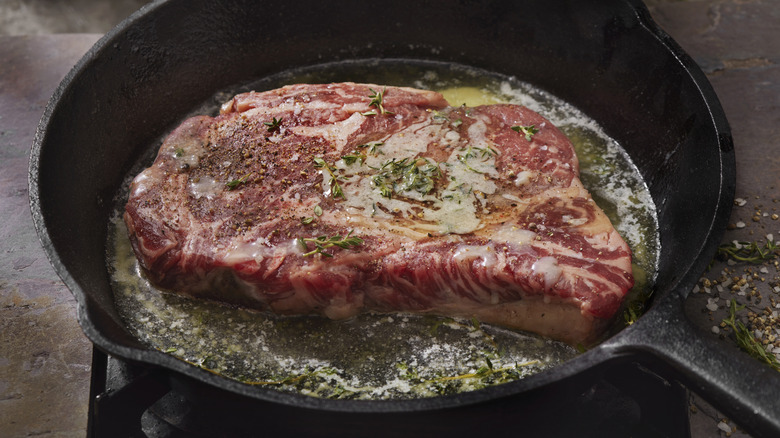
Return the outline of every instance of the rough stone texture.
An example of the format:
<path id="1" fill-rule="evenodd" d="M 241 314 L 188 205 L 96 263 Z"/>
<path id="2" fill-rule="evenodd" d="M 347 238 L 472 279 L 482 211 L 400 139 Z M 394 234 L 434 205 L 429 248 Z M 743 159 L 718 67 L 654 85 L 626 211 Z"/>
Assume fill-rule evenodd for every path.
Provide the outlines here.
<path id="1" fill-rule="evenodd" d="M 765 244 L 770 234 L 776 243 L 780 238 L 780 221 L 773 215 L 780 214 L 780 24 L 780 2 L 769 0 L 710 0 L 688 1 L 652 0 L 646 2 L 656 22 L 679 43 L 705 71 L 718 96 L 731 126 L 737 159 L 737 178 L 736 197 L 745 201 L 734 206 L 730 227 L 723 239 L 724 244 L 736 240 Z M 732 297 L 747 308 L 738 312 L 739 319 L 749 326 L 748 311 L 759 313 L 774 300 L 780 300 L 780 295 L 772 289 L 780 284 L 780 274 L 775 259 L 758 264 L 716 262 L 703 277 L 698 293 L 692 293 L 686 301 L 686 312 L 693 322 L 710 336 L 734 343 L 734 335 L 720 324 L 729 315 L 728 307 Z M 691 400 L 691 426 L 693 438 L 726 435 L 723 415 L 693 394 Z M 714 283 L 706 293 L 705 282 L 723 279 L 723 269 L 729 269 L 728 277 L 748 278 L 746 294 L 727 287 L 720 291 Z M 724 419 L 732 430 L 731 437 L 749 436 L 738 428 L 739 419 Z"/>
<path id="2" fill-rule="evenodd" d="M 31 223 L 27 197 L 27 158 L 36 126 L 45 105 L 58 82 L 99 35 L 64 35 L 29 37 L 0 37 L 0 214 L 0 413 L 0 437 L 12 437 L 36 435 L 54 437 L 85 436 L 91 346 L 76 324 L 76 303 L 46 261 Z M 732 225 L 723 241 L 740 240 L 765 242 L 767 233 L 780 240 L 780 220 L 771 217 L 780 213 L 780 38 L 780 2 L 773 0 L 646 0 L 653 17 L 703 68 L 720 98 L 732 128 L 737 156 L 737 196 L 746 202 L 733 208 Z M 730 290 L 692 293 L 685 304 L 690 318 L 704 331 L 728 344 L 734 337 L 725 330 L 712 333 L 727 314 L 725 306 L 732 297 L 755 311 L 769 304 L 770 297 L 779 298 L 771 289 L 780 274 L 775 264 L 752 266 L 717 262 L 706 276 L 714 280 L 725 267 L 734 271 L 734 275 L 745 276 L 748 268 L 759 274 L 753 287 L 762 298 L 732 294 Z M 691 398 L 691 437 L 726 436 L 722 415 L 694 394 Z M 72 25 L 63 27 L 54 26 L 24 33 L 85 31 Z M 0 5 L 0 17 L 10 17 L 8 6 L 15 7 L 24 2 L 12 1 Z M 732 438 L 748 436 L 737 428 L 731 434 Z M 737 427 L 739 419 L 728 419 L 729 428 Z M 46 3 L 31 0 L 26 7 Z M 713 311 L 706 307 L 712 302 L 718 308 Z M 744 322 L 747 309 L 739 313 Z"/>
<path id="3" fill-rule="evenodd" d="M 76 304 L 70 292 L 59 279 L 44 254 L 32 224 L 27 187 L 27 167 L 30 147 L 38 120 L 56 86 L 69 69 L 97 39 L 98 35 L 71 35 L 56 37 L 0 37 L 0 127 L 0 272 L 0 416 L 0 437 L 31 436 L 73 437 L 85 435 L 91 358 L 91 344 L 84 336 L 76 320 Z"/>
<path id="4" fill-rule="evenodd" d="M 145 4 L 146 0 L 73 0 L 67 1 L 35 0 L 3 0 L 0 4 L 0 35 L 30 35 L 60 33 L 105 33 L 115 25 Z"/>

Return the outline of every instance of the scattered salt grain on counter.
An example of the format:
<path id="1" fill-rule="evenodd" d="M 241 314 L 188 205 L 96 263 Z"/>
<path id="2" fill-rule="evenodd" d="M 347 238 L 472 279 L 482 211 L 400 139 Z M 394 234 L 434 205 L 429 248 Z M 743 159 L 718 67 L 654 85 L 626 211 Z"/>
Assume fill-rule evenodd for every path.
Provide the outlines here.
<path id="1" fill-rule="evenodd" d="M 712 333 L 717 334 L 721 333 L 720 332 L 720 328 L 717 326 L 712 326 L 712 330 L 711 328 Z"/>
<path id="2" fill-rule="evenodd" d="M 738 206 L 744 206 L 747 202 L 745 199 L 741 198 L 735 198 L 734 203 Z"/>
<path id="3" fill-rule="evenodd" d="M 741 221 L 738 221 L 736 224 L 736 228 L 745 228 L 746 225 L 745 222 Z"/>
<path id="4" fill-rule="evenodd" d="M 722 431 L 728 434 L 732 433 L 732 430 L 730 426 L 726 423 L 722 421 L 720 422 L 719 422 L 717 427 Z"/>

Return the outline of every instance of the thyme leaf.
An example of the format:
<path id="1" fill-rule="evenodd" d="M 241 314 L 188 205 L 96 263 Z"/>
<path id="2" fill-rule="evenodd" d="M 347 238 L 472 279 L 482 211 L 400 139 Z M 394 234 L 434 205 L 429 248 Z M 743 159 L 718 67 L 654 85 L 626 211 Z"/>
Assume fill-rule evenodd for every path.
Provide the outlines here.
<path id="1" fill-rule="evenodd" d="M 327 164 L 322 158 L 318 157 L 313 157 L 314 167 L 322 169 L 330 175 L 330 182 L 332 194 L 333 198 L 339 198 L 346 199 L 342 189 L 338 181 L 338 176 L 335 172 L 338 170 L 336 168 Z"/>
<path id="2" fill-rule="evenodd" d="M 314 380 L 328 376 L 336 375 L 337 371 L 331 367 L 322 367 L 313 370 L 307 367 L 305 371 L 295 374 L 291 374 L 287 376 L 280 376 L 267 380 L 242 380 L 243 383 L 258 386 L 262 385 L 275 386 L 296 386 L 302 384 L 308 380 Z M 343 388 L 333 388 L 342 390 L 333 395 L 337 398 L 341 393 L 347 391 Z"/>
<path id="3" fill-rule="evenodd" d="M 743 350 L 756 359 L 767 364 L 777 371 L 780 371 L 780 362 L 774 354 L 767 351 L 761 342 L 755 338 L 751 332 L 741 321 L 737 320 L 736 315 L 737 311 L 741 310 L 745 306 L 738 306 L 735 299 L 731 299 L 729 314 L 728 318 L 724 319 L 722 322 L 732 328 L 734 332 L 737 344 Z"/>
<path id="4" fill-rule="evenodd" d="M 411 191 L 416 191 L 424 195 L 429 193 L 434 188 L 436 180 L 442 176 L 441 170 L 437 164 L 430 161 L 426 158 L 413 157 L 411 158 L 407 157 L 400 160 L 394 158 L 385 162 L 382 166 L 377 169 L 379 172 L 372 177 L 372 181 L 375 187 L 379 189 L 383 197 L 391 198 L 393 193 L 401 193 Z"/>
<path id="5" fill-rule="evenodd" d="M 537 132 L 538 134 L 538 129 L 534 125 L 531 125 L 527 126 L 512 126 L 511 129 L 517 132 L 525 134 L 525 138 L 527 141 L 531 141 L 533 134 L 534 136 Z"/>
<path id="6" fill-rule="evenodd" d="M 432 114 L 432 119 L 437 122 L 448 122 L 449 120 L 448 116 L 439 111 L 433 109 Z"/>
<path id="7" fill-rule="evenodd" d="M 296 240 L 307 252 L 309 249 L 308 243 L 314 244 L 314 249 L 302 255 L 305 257 L 317 254 L 321 254 L 326 257 L 333 257 L 333 255 L 323 251 L 329 248 L 336 247 L 343 249 L 347 249 L 351 247 L 360 245 L 365 241 L 358 237 L 351 236 L 353 230 L 350 230 L 346 236 L 336 235 L 330 237 L 326 236 L 321 236 L 314 238 L 300 238 Z"/>
<path id="8" fill-rule="evenodd" d="M 477 379 L 481 380 L 483 384 L 494 384 L 516 380 L 522 373 L 522 368 L 534 365 L 538 365 L 540 361 L 534 360 L 523 363 L 516 363 L 512 365 L 499 368 L 495 368 L 489 358 L 485 357 L 486 365 L 482 366 L 473 372 L 455 375 L 443 376 L 425 379 L 413 368 L 404 363 L 400 363 L 396 365 L 399 371 L 399 377 L 417 386 L 424 386 L 434 384 L 438 382 L 446 382 L 470 379 Z"/>
<path id="9" fill-rule="evenodd" d="M 363 155 L 355 154 L 352 154 L 348 155 L 342 156 L 342 159 L 346 165 L 351 165 L 357 162 L 360 165 L 364 161 L 366 157 Z"/>
<path id="10" fill-rule="evenodd" d="M 278 119 L 274 117 L 271 122 L 264 122 L 264 125 L 267 126 L 267 130 L 270 132 L 280 129 L 281 123 L 283 119 L 281 118 Z"/>
<path id="11" fill-rule="evenodd" d="M 482 147 L 474 147 L 469 145 L 468 148 L 460 149 L 466 154 L 458 154 L 457 158 L 467 169 L 476 173 L 483 174 L 485 173 L 475 169 L 468 163 L 468 159 L 478 158 L 482 157 L 484 162 L 493 156 L 499 155 L 498 151 L 490 147 L 480 148 Z"/>
<path id="12" fill-rule="evenodd" d="M 368 153 L 371 154 L 376 155 L 383 154 L 383 153 L 379 148 L 385 144 L 382 142 L 376 142 L 374 143 L 370 143 L 362 144 L 355 147 L 358 148 L 367 148 L 369 149 Z"/>
<path id="13" fill-rule="evenodd" d="M 717 252 L 717 256 L 722 259 L 732 259 L 741 262 L 759 264 L 763 262 L 780 256 L 780 246 L 770 239 L 762 246 L 756 242 L 736 241 L 720 245 Z"/>
<path id="14" fill-rule="evenodd" d="M 386 92 L 386 88 L 379 92 L 369 88 L 370 93 L 368 97 L 372 99 L 369 104 L 369 106 L 377 107 L 376 110 L 373 110 L 362 113 L 365 116 L 381 114 L 385 114 L 392 115 L 393 113 L 384 109 L 384 95 Z"/>
<path id="15" fill-rule="evenodd" d="M 466 155 L 458 155 L 458 159 L 468 170 L 479 174 L 483 174 L 484 172 L 479 171 L 475 169 L 468 164 L 467 159 L 468 159 Z"/>
<path id="16" fill-rule="evenodd" d="M 240 178 L 232 180 L 226 183 L 227 188 L 230 192 L 236 188 L 240 185 L 246 182 L 248 179 L 252 174 L 251 173 L 245 175 Z"/>

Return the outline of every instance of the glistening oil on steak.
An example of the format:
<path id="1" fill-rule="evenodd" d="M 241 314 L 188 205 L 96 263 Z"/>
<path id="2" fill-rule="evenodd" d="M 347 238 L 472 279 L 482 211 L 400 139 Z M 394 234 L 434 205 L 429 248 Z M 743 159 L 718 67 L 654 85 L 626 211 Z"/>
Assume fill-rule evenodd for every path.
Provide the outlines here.
<path id="1" fill-rule="evenodd" d="M 526 347 L 535 338 L 530 338 L 520 350 L 514 348 L 524 344 L 518 341 L 522 335 L 485 328 L 477 323 L 451 322 L 442 325 L 440 321 L 428 326 L 429 318 L 407 316 L 387 318 L 395 319 L 387 329 L 393 333 L 408 326 L 412 328 L 412 332 L 398 335 L 397 342 L 404 342 L 432 340 L 431 349 L 417 342 L 411 350 L 395 347 L 392 354 L 380 348 L 378 353 L 361 344 L 383 345 L 387 343 L 379 328 L 370 325 L 386 317 L 359 317 L 346 323 L 337 323 L 309 318 L 279 319 L 271 316 L 248 313 L 263 321 L 266 329 L 251 332 L 266 335 L 257 337 L 254 344 L 260 347 L 257 363 L 269 362 L 258 368 L 244 366 L 242 372 L 228 371 L 232 366 L 234 370 L 243 368 L 236 365 L 240 360 L 233 360 L 229 368 L 223 359 L 221 366 L 215 358 L 227 358 L 232 352 L 245 350 L 248 342 L 235 339 L 227 345 L 218 346 L 212 351 L 218 354 L 200 354 L 201 364 L 228 375 L 246 380 L 267 384 L 300 386 L 303 381 L 310 387 L 318 385 L 313 382 L 330 381 L 325 387 L 333 389 L 334 393 L 320 393 L 325 396 L 339 395 L 353 397 L 364 396 L 370 392 L 379 392 L 378 397 L 397 396 L 406 396 L 410 393 L 425 394 L 427 390 L 436 393 L 465 389 L 470 385 L 517 378 L 542 366 L 549 366 L 550 357 L 527 357 L 534 350 Z M 431 138 L 436 138 L 438 132 L 442 140 L 448 140 L 455 144 L 440 157 L 420 154 L 425 148 L 425 142 L 415 142 L 411 135 L 400 145 L 392 144 L 398 139 L 391 137 L 381 137 L 372 141 L 363 142 L 347 155 L 339 151 L 340 160 L 335 160 L 327 155 L 327 150 L 316 156 L 313 165 L 320 170 L 316 177 L 323 200 L 312 206 L 305 206 L 313 212 L 300 215 L 300 229 L 327 225 L 327 215 L 333 212 L 334 198 L 349 213 L 346 222 L 354 222 L 355 217 L 370 218 L 375 221 L 382 222 L 394 232 L 409 235 L 418 239 L 446 236 L 473 234 L 485 227 L 479 220 L 467 219 L 481 217 L 482 222 L 498 200 L 508 205 L 524 202 L 510 191 L 499 191 L 504 199 L 491 195 L 496 192 L 495 174 L 499 160 L 506 160 L 510 155 L 500 148 L 493 149 L 486 143 L 478 140 L 486 135 L 485 123 L 489 124 L 497 116 L 483 113 L 499 108 L 498 116 L 506 116 L 507 108 L 511 110 L 516 107 L 490 107 L 474 110 L 463 108 L 446 109 L 441 105 L 435 105 L 422 115 L 428 120 L 416 127 L 416 134 L 429 129 Z M 576 114 L 573 110 L 550 99 L 546 100 L 529 101 L 530 96 L 540 93 L 527 89 L 518 91 L 516 83 L 512 88 L 507 80 L 482 85 L 480 89 L 481 99 L 518 101 L 529 106 L 528 101 L 539 106 L 554 103 L 549 113 L 562 120 L 554 123 L 586 140 L 579 141 L 585 148 L 600 144 L 607 149 L 617 150 L 609 141 L 599 140 L 598 129 L 586 123 L 566 121 L 566 118 Z M 319 327 L 311 333 L 316 338 L 323 339 L 334 326 L 343 331 L 337 339 L 353 340 L 361 338 L 357 333 L 365 333 L 368 338 L 363 337 L 358 343 L 344 346 L 351 352 L 340 358 L 322 351 L 309 357 L 298 354 L 286 356 L 295 362 L 274 355 L 282 344 L 290 348 L 290 340 L 294 345 L 304 344 L 303 351 L 314 352 L 318 350 L 311 345 L 312 340 L 303 335 L 305 328 L 314 325 Z M 474 242 L 449 239 L 450 249 L 449 253 L 456 262 L 486 264 L 500 255 L 490 240 Z M 253 176 L 248 171 L 243 174 L 239 172 L 227 173 L 218 177 L 213 173 L 191 179 L 190 190 L 195 198 L 215 196 L 226 190 L 221 184 L 240 186 Z M 347 123 L 353 119 L 361 124 L 370 119 L 386 123 L 395 123 L 402 118 L 402 109 L 389 100 L 385 103 L 398 114 L 383 114 L 381 91 L 371 90 L 375 104 L 361 108 L 346 119 Z M 612 220 L 625 229 L 620 231 L 626 235 L 631 221 L 647 225 L 652 219 L 652 215 L 627 215 L 626 210 L 640 210 L 644 207 L 646 213 L 653 209 L 636 205 L 636 197 L 627 204 L 623 197 L 612 194 L 616 213 L 622 209 L 623 215 Z M 160 314 L 169 314 L 168 308 L 176 308 L 181 305 L 172 306 L 179 298 L 156 293 L 166 299 L 169 304 L 157 307 L 158 316 L 151 319 L 166 320 L 177 319 L 171 323 L 170 330 L 185 325 L 180 319 L 185 315 L 199 315 L 207 319 L 211 318 L 212 311 L 202 312 L 191 309 L 177 316 L 159 317 Z M 462 93 L 475 89 L 461 86 L 470 84 L 451 82 L 447 83 L 421 84 L 426 88 L 445 89 L 448 99 L 455 104 L 460 100 L 473 106 L 472 97 Z M 508 233 L 515 237 L 533 237 L 545 231 L 543 227 L 533 228 L 534 233 L 515 227 L 504 231 L 503 223 L 509 221 L 504 218 L 503 222 L 493 221 L 494 228 L 492 234 L 499 243 Z M 332 249 L 326 253 L 321 250 L 329 248 L 330 239 L 319 241 L 313 237 L 301 237 L 295 240 L 317 258 L 332 253 Z M 592 167 L 597 175 L 620 161 L 621 154 L 608 154 L 598 153 L 593 156 L 614 158 L 600 158 L 598 163 Z M 442 134 L 441 126 L 457 127 L 462 123 L 463 131 L 472 142 L 459 146 L 456 138 L 446 138 L 455 131 L 451 129 Z M 184 144 L 181 150 L 169 151 L 177 155 L 176 163 L 189 165 L 191 150 L 204 146 Z M 284 123 L 274 118 L 265 123 L 269 137 L 280 136 L 286 133 Z M 646 238 L 646 233 L 638 233 L 638 238 L 627 238 L 633 247 L 651 248 L 644 253 L 651 253 L 653 239 Z M 537 134 L 532 123 L 527 123 L 508 134 L 524 136 L 527 140 Z M 536 176 L 524 171 L 517 171 L 512 177 L 515 186 L 523 186 Z M 545 273 L 558 268 L 551 257 L 537 257 L 533 266 L 545 264 L 543 280 Z M 244 323 L 235 324 L 236 319 L 246 319 L 237 314 L 226 317 L 228 328 L 235 325 L 232 332 L 243 331 Z M 438 82 L 443 72 L 430 69 L 423 75 L 415 75 L 431 82 Z M 557 176 L 554 169 L 558 166 L 577 163 L 549 159 L 549 153 L 546 164 L 553 163 L 552 178 L 566 178 L 566 173 Z M 451 204 L 462 210 L 459 217 L 466 219 L 452 220 L 453 214 L 447 208 L 443 199 L 455 200 Z M 544 148 L 556 148 L 555 138 L 545 137 L 546 129 L 537 138 L 548 139 L 536 146 Z M 231 102 L 232 108 L 241 111 L 240 107 L 254 104 L 251 97 L 242 101 L 239 97 Z M 640 193 L 641 180 L 635 177 L 625 176 L 633 192 Z M 261 248 L 236 248 L 222 259 L 229 259 L 235 252 L 256 254 Z M 306 321 L 289 335 L 277 332 L 280 328 L 295 325 L 294 321 Z M 157 345 L 160 349 L 174 351 L 178 356 L 184 353 L 178 343 L 172 345 Z M 189 328 L 181 333 L 198 339 L 199 346 L 207 342 L 202 332 L 188 333 Z M 356 102 L 367 97 L 361 94 L 337 89 L 348 100 L 357 96 Z M 376 388 L 385 388 L 387 382 L 405 382 L 400 389 L 380 391 Z M 358 190 L 361 183 L 369 185 L 378 196 L 365 196 L 366 190 Z M 408 178 L 410 166 L 406 156 L 398 154 L 399 149 L 411 156 L 414 178 Z M 461 334 L 453 339 L 442 334 L 442 326 Z M 508 342 L 512 349 L 498 343 L 505 335 L 514 335 Z M 347 357 L 363 359 L 363 363 L 344 364 Z M 573 214 L 559 219 L 565 221 L 577 221 L 582 219 Z M 125 268 L 116 271 L 132 273 L 135 269 L 130 262 Z M 416 216 L 427 220 L 421 221 L 398 221 L 399 215 L 403 220 Z M 434 330 L 438 334 L 432 337 L 430 333 L 420 335 L 419 329 L 427 327 L 423 332 Z M 341 140 L 337 131 L 330 144 L 338 145 Z M 220 161 L 212 163 L 212 167 L 230 162 L 223 157 Z M 353 350 L 357 347 L 368 353 L 356 356 Z M 361 233 L 360 244 L 373 236 Z M 543 128 L 546 121 L 530 119 L 535 121 L 539 128 Z M 125 295 L 129 299 L 140 296 L 136 291 Z M 601 196 L 601 201 L 610 200 L 610 190 L 605 196 Z M 653 266 L 652 257 L 643 262 L 647 266 Z M 401 306 L 400 310 L 418 310 L 418 308 Z M 326 340 L 322 345 L 332 346 L 334 341 Z M 432 191 L 432 186 L 436 186 L 435 197 L 428 194 Z M 200 363 L 196 354 L 190 361 Z M 357 372 L 362 369 L 370 370 L 369 374 Z M 359 327 L 356 332 L 344 332 L 355 329 L 355 324 Z M 369 224 L 358 229 L 371 229 Z M 442 348 L 452 341 L 451 348 Z M 397 292 L 389 291 L 392 299 Z M 266 322 L 279 320 L 270 326 Z M 382 79 L 383 84 L 394 82 Z M 446 179 L 446 184 L 435 178 Z M 549 222 L 540 220 L 540 226 Z M 262 350 L 269 350 L 269 354 L 263 354 Z M 395 352 L 401 352 L 401 356 L 394 356 Z M 298 229 L 293 229 L 293 234 L 298 233 Z M 221 336 L 224 341 L 230 336 Z M 524 114 L 515 115 L 522 119 Z M 401 131 L 401 136 L 409 135 Z M 301 204 L 309 198 L 305 196 Z M 377 235 L 382 232 L 375 229 Z M 369 90 L 362 90 L 367 95 Z M 478 314 L 484 319 L 485 314 Z M 294 332 L 301 332 L 297 337 Z M 460 341 L 467 342 L 461 346 Z M 116 241 L 121 244 L 121 238 Z M 525 223 L 531 222 L 526 218 Z M 630 170 L 630 166 L 623 166 Z"/>

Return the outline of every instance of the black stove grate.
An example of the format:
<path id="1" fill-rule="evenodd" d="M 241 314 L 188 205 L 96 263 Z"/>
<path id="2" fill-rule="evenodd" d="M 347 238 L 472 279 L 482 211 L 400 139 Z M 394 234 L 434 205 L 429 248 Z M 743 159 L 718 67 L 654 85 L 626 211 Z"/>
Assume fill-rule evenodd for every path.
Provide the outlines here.
<path id="1" fill-rule="evenodd" d="M 422 413 L 349 413 L 308 409 L 269 403 L 243 397 L 174 375 L 169 371 L 131 363 L 108 356 L 96 349 L 93 353 L 93 368 L 88 430 L 88 438 L 119 437 L 162 438 L 193 437 L 260 437 L 264 436 L 369 437 L 398 436 L 405 438 L 446 436 L 453 437 L 498 436 L 680 438 L 690 437 L 687 390 L 677 383 L 665 380 L 635 363 L 625 363 L 614 367 L 584 390 L 573 393 L 540 390 L 538 394 L 524 394 L 521 400 L 508 399 L 460 408 Z M 171 389 L 180 387 L 184 381 L 186 390 Z"/>

